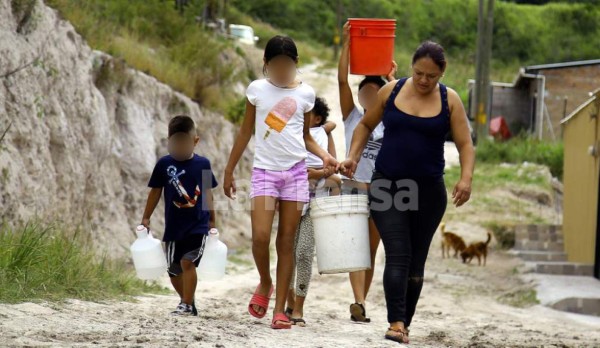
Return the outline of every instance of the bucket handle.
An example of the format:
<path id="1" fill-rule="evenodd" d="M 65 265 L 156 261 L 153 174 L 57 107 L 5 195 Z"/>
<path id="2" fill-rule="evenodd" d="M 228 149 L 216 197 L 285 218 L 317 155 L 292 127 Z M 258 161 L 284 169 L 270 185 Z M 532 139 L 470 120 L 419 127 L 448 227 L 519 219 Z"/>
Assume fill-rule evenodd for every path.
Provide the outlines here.
<path id="1" fill-rule="evenodd" d="M 361 27 L 360 29 L 359 27 L 360 36 L 367 36 L 367 28 L 365 27 Z"/>

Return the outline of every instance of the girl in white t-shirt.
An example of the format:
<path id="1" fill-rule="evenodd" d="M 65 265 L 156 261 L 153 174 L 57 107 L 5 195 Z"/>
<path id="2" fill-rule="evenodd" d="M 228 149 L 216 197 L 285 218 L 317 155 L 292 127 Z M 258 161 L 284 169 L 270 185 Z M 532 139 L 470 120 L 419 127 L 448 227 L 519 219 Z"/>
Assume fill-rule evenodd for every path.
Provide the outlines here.
<path id="1" fill-rule="evenodd" d="M 277 268 L 275 305 L 271 327 L 275 329 L 291 329 L 291 322 L 284 312 L 285 302 L 293 268 L 293 247 L 295 235 L 304 204 L 309 201 L 309 187 L 306 162 L 307 150 L 313 153 L 323 160 L 323 166 L 333 172 L 337 170 L 338 163 L 335 158 L 320 147 L 309 132 L 310 113 L 315 103 L 315 93 L 312 87 L 296 79 L 298 56 L 296 45 L 290 37 L 275 36 L 267 43 L 264 54 L 264 73 L 268 78 L 254 81 L 247 88 L 246 113 L 239 133 L 234 143 L 224 175 L 224 192 L 229 198 L 235 198 L 236 187 L 233 172 L 254 131 L 255 135 L 255 152 L 250 196 L 252 200 L 251 218 L 252 222 L 252 249 L 260 280 L 248 307 L 249 314 L 262 319 L 266 314 L 273 289 L 270 267 L 269 245 L 276 206 L 279 212 L 279 225 L 276 244 L 278 257 Z"/>

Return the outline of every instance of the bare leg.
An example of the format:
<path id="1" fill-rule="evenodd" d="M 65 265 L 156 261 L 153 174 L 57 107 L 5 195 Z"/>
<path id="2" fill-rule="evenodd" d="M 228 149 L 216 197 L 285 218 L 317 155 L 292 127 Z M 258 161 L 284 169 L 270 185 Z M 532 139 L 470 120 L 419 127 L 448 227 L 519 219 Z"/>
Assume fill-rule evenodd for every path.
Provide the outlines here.
<path id="1" fill-rule="evenodd" d="M 287 305 L 288 308 L 295 309 L 296 303 L 296 301 L 295 290 L 292 288 L 288 290 Z"/>
<path id="2" fill-rule="evenodd" d="M 298 319 L 299 318 L 303 318 L 303 308 L 306 297 L 298 296 L 297 295 L 295 306 L 291 317 L 294 318 Z"/>
<path id="3" fill-rule="evenodd" d="M 181 264 L 183 271 L 182 277 L 183 283 L 183 291 L 182 302 L 189 305 L 192 305 L 197 284 L 197 276 L 195 264 L 191 261 L 187 260 L 181 260 Z"/>
<path id="4" fill-rule="evenodd" d="M 276 243 L 278 257 L 277 262 L 276 295 L 273 314 L 283 313 L 289 289 L 289 286 L 293 272 L 294 260 L 293 248 L 296 231 L 301 218 L 301 214 L 304 203 L 292 201 L 280 201 L 279 208 L 279 228 Z"/>
<path id="5" fill-rule="evenodd" d="M 183 278 L 182 274 L 177 275 L 179 276 L 174 277 L 170 277 L 170 279 L 171 283 L 181 299 L 183 298 Z"/>
<path id="6" fill-rule="evenodd" d="M 259 295 L 268 296 L 272 284 L 272 280 L 270 272 L 270 254 L 269 249 L 271 233 L 275 210 L 276 199 L 272 197 L 262 196 L 252 198 L 252 210 L 251 214 L 252 224 L 252 251 L 255 262 L 260 278 L 260 286 L 258 290 Z M 261 315 L 265 312 L 264 308 L 254 305 L 253 307 L 256 312 Z"/>
<path id="7" fill-rule="evenodd" d="M 356 303 L 363 304 L 365 303 L 365 287 L 366 271 L 358 271 L 349 273 L 350 282 L 352 287 L 354 298 Z"/>
<path id="8" fill-rule="evenodd" d="M 364 295 L 365 301 L 366 299 L 374 276 L 375 262 L 376 254 L 379 246 L 380 240 L 379 233 L 375 224 L 373 220 L 369 217 L 369 235 L 370 245 L 371 265 L 371 269 L 365 271 L 365 276 Z"/>

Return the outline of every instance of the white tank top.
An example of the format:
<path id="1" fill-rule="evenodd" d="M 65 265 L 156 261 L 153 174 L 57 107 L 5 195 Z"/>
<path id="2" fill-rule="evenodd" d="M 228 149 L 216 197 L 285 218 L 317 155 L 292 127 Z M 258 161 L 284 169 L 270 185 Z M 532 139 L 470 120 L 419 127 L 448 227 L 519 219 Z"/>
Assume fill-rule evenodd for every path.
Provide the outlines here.
<path id="1" fill-rule="evenodd" d="M 370 183 L 375 167 L 375 162 L 383 140 L 384 128 L 383 123 L 380 122 L 370 136 L 367 144 L 364 149 L 355 174 L 354 175 L 354 180 L 363 183 Z M 355 107 L 344 122 L 345 130 L 346 152 L 346 157 L 348 155 L 352 141 L 352 137 L 355 129 L 365 114 Z"/>

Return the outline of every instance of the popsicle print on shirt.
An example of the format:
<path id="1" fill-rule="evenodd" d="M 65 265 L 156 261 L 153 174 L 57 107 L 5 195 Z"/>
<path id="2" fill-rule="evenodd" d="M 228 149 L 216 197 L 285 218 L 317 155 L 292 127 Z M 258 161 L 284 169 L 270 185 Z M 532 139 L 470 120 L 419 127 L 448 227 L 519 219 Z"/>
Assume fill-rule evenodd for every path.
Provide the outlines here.
<path id="1" fill-rule="evenodd" d="M 281 133 L 289 121 L 296 112 L 297 108 L 297 103 L 295 99 L 291 97 L 284 97 L 275 105 L 266 117 L 265 122 L 269 127 L 264 136 L 264 139 L 267 139 L 271 132 L 271 130 Z"/>

